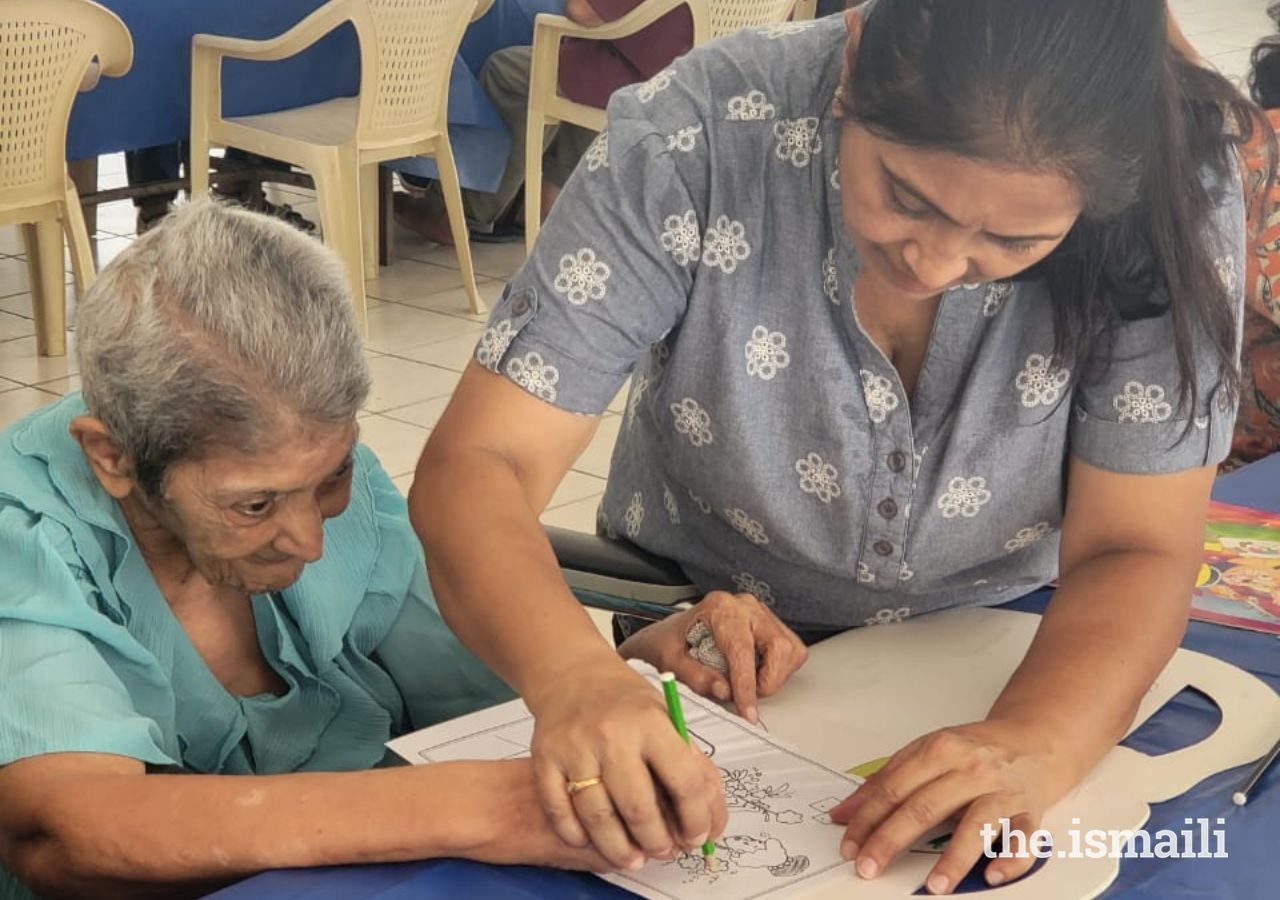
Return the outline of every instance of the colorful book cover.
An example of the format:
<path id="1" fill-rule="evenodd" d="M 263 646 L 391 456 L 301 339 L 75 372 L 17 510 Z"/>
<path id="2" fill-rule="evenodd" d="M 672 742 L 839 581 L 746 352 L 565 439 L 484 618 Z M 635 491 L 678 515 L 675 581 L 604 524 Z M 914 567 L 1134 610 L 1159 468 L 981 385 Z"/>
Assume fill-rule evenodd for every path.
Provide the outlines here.
<path id="1" fill-rule="evenodd" d="M 1211 503 L 1205 534 L 1205 560 L 1198 578 L 1191 611 L 1191 618 L 1280 635 L 1280 515 L 1228 504 Z"/>

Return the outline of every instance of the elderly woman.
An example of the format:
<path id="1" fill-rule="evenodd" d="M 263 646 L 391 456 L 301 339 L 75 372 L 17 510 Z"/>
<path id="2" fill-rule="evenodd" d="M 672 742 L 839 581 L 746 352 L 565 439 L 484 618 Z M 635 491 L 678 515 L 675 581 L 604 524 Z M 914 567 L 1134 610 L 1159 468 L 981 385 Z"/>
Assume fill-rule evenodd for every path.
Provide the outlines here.
<path id="1" fill-rule="evenodd" d="M 388 737 L 505 697 L 505 685 L 458 645 L 439 617 L 403 500 L 371 452 L 358 444 L 357 415 L 370 383 L 340 268 L 322 247 L 282 223 L 200 202 L 178 212 L 110 264 L 78 307 L 77 336 L 83 389 L 0 434 L 0 724 L 0 897 L 26 896 L 15 876 L 37 893 L 55 896 L 180 896 L 265 868 L 444 856 L 591 867 L 594 857 L 562 846 L 540 814 L 529 762 L 471 763 L 363 771 L 381 762 Z"/>

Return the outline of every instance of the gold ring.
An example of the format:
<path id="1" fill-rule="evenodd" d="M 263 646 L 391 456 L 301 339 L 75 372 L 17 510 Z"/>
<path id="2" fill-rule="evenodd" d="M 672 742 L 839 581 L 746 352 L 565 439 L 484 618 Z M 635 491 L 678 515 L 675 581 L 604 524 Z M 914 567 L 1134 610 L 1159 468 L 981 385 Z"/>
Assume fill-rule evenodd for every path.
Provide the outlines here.
<path id="1" fill-rule="evenodd" d="M 602 777 L 599 776 L 581 780 L 568 780 L 567 785 L 568 793 L 572 796 L 579 792 L 591 787 L 602 784 Z"/>

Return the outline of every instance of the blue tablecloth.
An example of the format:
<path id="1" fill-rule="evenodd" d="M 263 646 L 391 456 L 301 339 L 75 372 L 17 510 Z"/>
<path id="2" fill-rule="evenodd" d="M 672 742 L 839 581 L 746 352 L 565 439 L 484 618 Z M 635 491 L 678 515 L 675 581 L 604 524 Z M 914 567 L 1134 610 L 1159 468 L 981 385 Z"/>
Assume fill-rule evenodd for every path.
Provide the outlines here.
<path id="1" fill-rule="evenodd" d="M 1155 806 L 1146 828 L 1151 833 L 1163 828 L 1181 829 L 1185 818 L 1225 819 L 1227 859 L 1123 860 L 1120 875 L 1103 897 L 1130 900 L 1172 900 L 1176 898 L 1219 898 L 1223 900 L 1270 900 L 1280 894 L 1280 769 L 1273 769 L 1262 781 L 1246 808 L 1234 808 L 1229 797 L 1252 767 L 1244 767 L 1209 778 L 1178 799 Z M 524 867 L 499 868 L 450 859 L 397 865 L 268 872 L 212 895 L 219 900 L 343 900 L 355 896 L 380 900 L 454 896 L 492 900 L 616 900 L 634 895 L 591 876 Z M 1280 642 L 1274 637 L 1193 621 L 1182 646 L 1228 661 L 1258 676 L 1280 692 Z M 1125 744 L 1152 755 L 1191 745 L 1209 734 L 1220 720 L 1214 705 L 1190 693 L 1178 696 L 1126 740 Z M 1213 496 L 1220 501 L 1280 511 L 1280 458 L 1280 454 L 1219 480 Z M 1049 594 L 1043 590 L 1007 606 L 1012 609 L 1041 612 Z M 961 891 L 981 887 L 971 878 Z"/>
<path id="2" fill-rule="evenodd" d="M 77 97 L 68 134 L 67 159 L 83 159 L 106 153 L 172 143 L 188 136 L 190 107 L 191 35 L 203 32 L 258 40 L 283 33 L 319 6 L 325 0 L 272 0 L 250 4 L 234 0 L 99 0 L 123 19 L 133 35 L 135 57 L 133 69 L 122 79 L 104 78 L 96 88 Z M 496 0 L 492 9 L 469 29 L 453 69 L 450 93 L 450 129 L 461 180 L 467 186 L 490 191 L 497 186 L 509 149 L 510 137 L 475 78 L 486 58 L 497 49 L 531 42 L 533 18 L 540 12 L 562 10 L 564 0 Z M 358 88 L 359 54 L 353 26 L 340 27 L 298 56 L 278 62 L 262 63 L 229 60 L 224 67 L 224 111 L 230 115 L 250 115 L 356 94 Z"/>

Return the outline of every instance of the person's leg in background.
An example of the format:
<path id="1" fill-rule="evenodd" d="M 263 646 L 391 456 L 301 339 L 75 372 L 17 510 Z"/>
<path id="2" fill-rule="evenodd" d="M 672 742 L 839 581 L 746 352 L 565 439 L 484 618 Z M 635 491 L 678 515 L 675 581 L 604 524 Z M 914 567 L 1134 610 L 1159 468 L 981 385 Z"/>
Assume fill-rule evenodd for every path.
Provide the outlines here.
<path id="1" fill-rule="evenodd" d="M 542 192 L 542 215 L 545 219 L 568 179 L 597 136 L 596 132 L 571 124 L 562 124 L 544 157 Z"/>
<path id="2" fill-rule="evenodd" d="M 174 143 L 125 152 L 125 161 L 127 182 L 131 187 L 145 184 L 179 179 L 186 156 L 185 143 Z M 176 191 L 161 194 L 134 198 L 133 203 L 137 210 L 136 233 L 142 235 L 168 213 L 171 205 L 176 198 Z"/>
<path id="3" fill-rule="evenodd" d="M 266 198 L 262 180 L 240 180 L 232 189 L 216 191 L 217 196 L 255 211 L 276 217 L 306 233 L 315 233 L 316 225 L 285 203 L 273 203 Z M 228 169 L 249 168 L 287 172 L 291 170 L 290 164 L 233 147 L 225 150 L 224 161 Z"/>
<path id="4" fill-rule="evenodd" d="M 464 189 L 463 196 L 467 220 L 474 237 L 478 239 L 498 239 L 499 221 L 504 222 L 524 183 L 524 169 L 531 59 L 531 46 L 517 46 L 494 52 L 484 64 L 478 79 L 511 135 L 511 150 L 499 185 L 493 193 Z M 395 199 L 397 221 L 403 226 L 439 243 L 453 244 L 438 183 L 401 175 L 408 187 L 425 187 L 425 192 L 419 196 L 398 194 Z M 549 144 L 556 131 L 548 127 L 544 145 Z M 521 237 L 515 232 L 510 239 Z"/>

